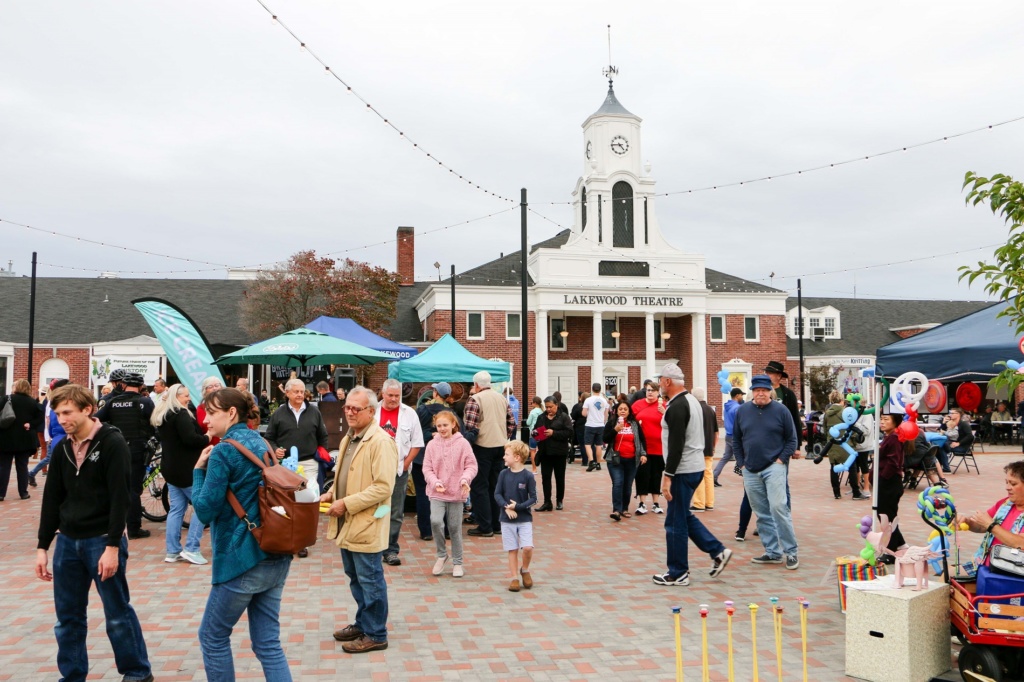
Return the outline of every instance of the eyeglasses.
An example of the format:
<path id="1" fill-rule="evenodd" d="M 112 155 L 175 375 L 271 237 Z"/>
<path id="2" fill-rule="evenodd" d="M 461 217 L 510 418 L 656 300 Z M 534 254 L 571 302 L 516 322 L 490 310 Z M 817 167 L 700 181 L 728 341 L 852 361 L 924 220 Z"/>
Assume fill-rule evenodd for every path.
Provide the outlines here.
<path id="1" fill-rule="evenodd" d="M 355 414 L 360 412 L 364 410 L 371 409 L 369 406 L 362 407 L 350 406 L 345 405 L 343 409 L 346 413 Z"/>

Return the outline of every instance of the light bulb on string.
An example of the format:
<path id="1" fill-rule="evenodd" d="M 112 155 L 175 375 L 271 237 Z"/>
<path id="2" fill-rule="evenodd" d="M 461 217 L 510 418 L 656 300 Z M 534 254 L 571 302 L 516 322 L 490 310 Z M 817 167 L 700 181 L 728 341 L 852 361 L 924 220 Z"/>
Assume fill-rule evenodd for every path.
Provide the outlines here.
<path id="1" fill-rule="evenodd" d="M 304 42 L 300 42 L 300 52 L 304 52 L 303 53 L 306 51 L 305 47 L 306 47 Z"/>

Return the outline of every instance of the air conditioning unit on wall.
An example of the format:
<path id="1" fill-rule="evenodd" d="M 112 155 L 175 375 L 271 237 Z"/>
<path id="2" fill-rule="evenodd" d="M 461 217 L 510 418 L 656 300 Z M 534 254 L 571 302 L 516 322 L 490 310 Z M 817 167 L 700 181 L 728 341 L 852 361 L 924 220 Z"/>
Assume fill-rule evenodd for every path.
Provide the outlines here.
<path id="1" fill-rule="evenodd" d="M 811 336 L 813 341 L 822 341 L 825 337 L 825 327 L 812 327 L 811 330 Z"/>

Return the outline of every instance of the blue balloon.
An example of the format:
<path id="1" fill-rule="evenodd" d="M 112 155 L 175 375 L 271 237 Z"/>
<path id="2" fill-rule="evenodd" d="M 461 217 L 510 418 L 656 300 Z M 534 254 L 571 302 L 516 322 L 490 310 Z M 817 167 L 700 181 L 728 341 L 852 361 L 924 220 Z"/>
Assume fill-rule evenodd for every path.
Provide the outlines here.
<path id="1" fill-rule="evenodd" d="M 720 381 L 724 380 L 728 380 L 729 376 L 729 371 L 725 370 L 720 370 L 722 371 L 717 372 L 717 377 Z"/>
<path id="2" fill-rule="evenodd" d="M 1021 367 L 1020 363 L 1014 360 L 1008 360 L 1006 363 L 1007 367 L 1011 369 L 1016 370 L 1020 368 Z"/>

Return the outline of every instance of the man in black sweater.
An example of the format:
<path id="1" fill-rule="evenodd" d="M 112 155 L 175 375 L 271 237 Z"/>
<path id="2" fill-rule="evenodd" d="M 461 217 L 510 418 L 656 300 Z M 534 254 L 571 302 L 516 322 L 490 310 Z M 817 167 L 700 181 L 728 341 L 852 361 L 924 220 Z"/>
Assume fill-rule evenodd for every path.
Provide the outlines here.
<path id="1" fill-rule="evenodd" d="M 123 680 L 148 682 L 154 680 L 138 617 L 130 603 L 126 572 L 128 546 L 125 530 L 129 499 L 129 447 L 117 429 L 95 419 L 96 401 L 89 390 L 79 385 L 69 384 L 53 391 L 51 398 L 51 412 L 68 434 L 54 450 L 45 484 L 40 517 L 35 573 L 39 579 L 54 582 L 54 598 L 57 621 L 55 632 L 58 645 L 57 665 L 62 677 L 68 680 L 84 680 L 89 672 L 86 638 L 88 631 L 87 608 L 90 583 L 95 583 L 104 608 L 107 634 L 114 652 L 116 667 Z M 49 569 L 48 550 L 55 537 L 57 542 L 51 574 Z"/>

